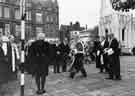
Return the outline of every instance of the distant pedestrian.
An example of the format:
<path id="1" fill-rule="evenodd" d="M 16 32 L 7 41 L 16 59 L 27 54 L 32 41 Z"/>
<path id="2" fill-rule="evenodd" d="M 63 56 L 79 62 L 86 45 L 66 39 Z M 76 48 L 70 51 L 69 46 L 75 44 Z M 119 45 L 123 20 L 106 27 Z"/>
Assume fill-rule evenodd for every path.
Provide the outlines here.
<path id="1" fill-rule="evenodd" d="M 61 61 L 62 72 L 66 72 L 67 70 L 67 61 L 69 56 L 70 50 L 69 44 L 68 43 L 68 39 L 66 38 L 65 37 L 64 41 L 61 42 L 59 46 L 59 47 L 61 51 L 61 59 L 62 63 Z"/>
<path id="2" fill-rule="evenodd" d="M 62 58 L 61 53 L 60 44 L 60 40 L 57 40 L 55 48 L 56 53 L 55 60 L 54 69 L 54 73 L 60 73 L 61 71 L 61 66 L 60 66 L 62 61 L 61 58 Z"/>
<path id="3" fill-rule="evenodd" d="M 31 58 L 32 62 L 31 60 L 32 65 L 31 63 L 32 66 L 30 66 L 32 69 L 32 74 L 35 78 L 36 83 L 37 87 L 37 94 L 42 94 L 46 92 L 45 87 L 46 77 L 48 74 L 48 66 L 50 62 L 49 55 L 49 43 L 44 41 L 45 37 L 45 34 L 43 33 L 39 33 L 37 36 L 37 40 L 34 42 L 32 44 L 30 48 Z"/>

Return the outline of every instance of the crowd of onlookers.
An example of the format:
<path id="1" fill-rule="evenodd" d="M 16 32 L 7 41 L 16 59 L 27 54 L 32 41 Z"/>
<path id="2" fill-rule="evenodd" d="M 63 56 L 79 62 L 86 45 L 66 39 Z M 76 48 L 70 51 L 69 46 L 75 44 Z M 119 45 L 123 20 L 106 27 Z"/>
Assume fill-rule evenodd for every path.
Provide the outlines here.
<path id="1" fill-rule="evenodd" d="M 19 68 L 24 68 L 25 72 L 32 75 L 35 79 L 37 87 L 37 94 L 42 94 L 46 92 L 44 88 L 46 79 L 46 77 L 49 73 L 49 66 L 53 66 L 53 73 L 69 72 L 69 78 L 73 79 L 76 73 L 80 72 L 82 73 L 82 77 L 87 77 L 87 72 L 85 69 L 84 64 L 92 64 L 94 60 L 96 63 L 96 68 L 98 68 L 102 74 L 104 72 L 108 73 L 108 78 L 106 79 L 117 80 L 121 80 L 120 69 L 120 62 L 119 58 L 120 52 L 119 43 L 112 33 L 106 37 L 103 36 L 92 42 L 91 41 L 91 45 L 80 40 L 79 36 L 76 36 L 72 42 L 71 42 L 66 38 L 62 41 L 59 40 L 55 41 L 51 41 L 49 42 L 44 39 L 46 38 L 44 33 L 39 33 L 36 38 L 33 38 L 25 42 L 24 48 L 25 50 L 25 62 L 23 67 L 20 62 L 21 50 L 21 43 L 15 43 L 15 39 L 13 35 L 5 36 L 0 36 L 0 73 L 1 81 L 7 82 L 11 80 L 16 80 L 17 78 L 17 72 L 21 69 Z M 5 74 L 7 75 L 3 75 L 3 73 Z"/>

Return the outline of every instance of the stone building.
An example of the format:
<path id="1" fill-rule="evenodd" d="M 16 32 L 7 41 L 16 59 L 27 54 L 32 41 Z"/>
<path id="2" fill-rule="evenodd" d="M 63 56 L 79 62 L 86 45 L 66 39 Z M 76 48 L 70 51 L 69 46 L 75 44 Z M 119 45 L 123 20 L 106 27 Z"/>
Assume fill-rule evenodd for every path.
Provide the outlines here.
<path id="1" fill-rule="evenodd" d="M 131 49 L 134 45 L 135 47 L 135 24 L 134 19 L 135 19 L 132 13 L 133 12 L 125 12 L 117 11 L 113 10 L 111 2 L 111 0 L 101 0 L 100 13 L 99 31 L 99 36 L 106 35 L 110 33 L 114 33 L 115 36 L 119 41 L 122 46 L 122 48 Z"/>
<path id="2" fill-rule="evenodd" d="M 85 30 L 85 27 L 82 27 L 79 22 L 76 22 L 74 25 L 72 22 L 68 25 L 61 25 L 60 28 L 59 34 L 61 42 L 64 38 L 68 38 L 69 41 L 71 38 L 71 37 L 70 34 L 71 36 L 70 32 L 73 31 L 81 31 Z"/>
<path id="3" fill-rule="evenodd" d="M 35 37 L 37 33 L 42 32 L 46 33 L 46 36 L 49 40 L 50 38 L 54 39 L 58 38 L 59 24 L 59 8 L 57 0 L 26 0 L 26 38 L 28 39 L 32 37 Z M 21 34 L 21 30 L 20 13 L 20 0 L 0 0 L 0 30 L 4 35 L 11 34 L 15 36 L 15 37 L 19 39 Z"/>

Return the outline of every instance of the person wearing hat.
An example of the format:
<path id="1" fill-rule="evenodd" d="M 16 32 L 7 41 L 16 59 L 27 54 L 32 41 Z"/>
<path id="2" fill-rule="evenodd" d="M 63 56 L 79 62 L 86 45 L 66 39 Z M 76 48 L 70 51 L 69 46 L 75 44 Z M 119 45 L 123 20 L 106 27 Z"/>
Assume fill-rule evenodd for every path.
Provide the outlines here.
<path id="1" fill-rule="evenodd" d="M 120 65 L 119 50 L 119 43 L 115 37 L 114 38 L 114 34 L 110 34 L 109 37 L 109 50 L 108 48 L 107 53 L 109 57 L 109 77 L 105 79 L 119 80 L 121 80 L 120 69 Z"/>
<path id="2" fill-rule="evenodd" d="M 82 76 L 83 77 L 87 77 L 87 74 L 84 68 L 83 60 L 84 58 L 84 46 L 82 41 L 80 40 L 79 35 L 76 35 L 74 38 L 74 44 L 73 42 L 74 46 L 72 50 L 74 50 L 75 54 L 74 53 L 75 57 L 73 64 L 71 68 L 70 76 L 69 77 L 73 79 L 76 73 L 80 72 L 81 70 Z"/>
<path id="3" fill-rule="evenodd" d="M 37 34 L 37 40 L 34 42 L 32 44 L 30 48 L 31 59 L 30 63 L 31 61 L 31 66 L 30 66 L 32 69 L 31 73 L 33 77 L 34 75 L 37 87 L 37 94 L 42 94 L 46 92 L 45 87 L 46 77 L 48 74 L 48 66 L 50 62 L 49 57 L 49 46 L 50 46 L 48 42 L 45 41 L 45 35 L 44 33 L 41 33 Z"/>

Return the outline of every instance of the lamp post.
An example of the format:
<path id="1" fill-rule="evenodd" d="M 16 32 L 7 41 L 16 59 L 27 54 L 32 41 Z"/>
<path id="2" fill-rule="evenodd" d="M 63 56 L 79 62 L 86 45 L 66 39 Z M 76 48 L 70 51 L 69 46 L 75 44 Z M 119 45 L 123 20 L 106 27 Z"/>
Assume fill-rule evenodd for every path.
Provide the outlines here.
<path id="1" fill-rule="evenodd" d="M 24 77 L 24 69 L 25 55 L 24 47 L 25 41 L 25 19 L 26 15 L 25 10 L 25 0 L 20 0 L 20 9 L 21 23 L 21 66 L 20 71 L 21 69 L 20 83 L 20 96 L 24 96 L 24 82 L 25 84 L 24 80 L 25 82 Z"/>

